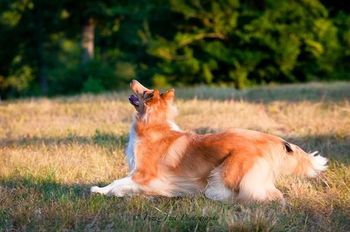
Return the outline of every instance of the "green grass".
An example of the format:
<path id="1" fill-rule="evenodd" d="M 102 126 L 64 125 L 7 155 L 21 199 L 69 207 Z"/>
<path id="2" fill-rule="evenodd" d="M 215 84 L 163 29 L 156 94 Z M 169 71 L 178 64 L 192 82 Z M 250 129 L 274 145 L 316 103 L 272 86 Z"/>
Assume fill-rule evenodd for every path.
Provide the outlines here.
<path id="1" fill-rule="evenodd" d="M 222 130 L 231 127 L 243 127 L 272 133 L 288 139 L 308 150 L 319 150 L 331 160 L 329 170 L 317 179 L 309 180 L 290 177 L 279 180 L 278 185 L 287 200 L 286 207 L 274 203 L 264 204 L 253 203 L 245 205 L 237 204 L 225 204 L 208 200 L 202 196 L 179 198 L 149 198 L 142 196 L 121 198 L 90 195 L 89 190 L 90 186 L 98 184 L 106 184 L 127 174 L 127 169 L 123 154 L 123 150 L 127 137 L 133 111 L 127 100 L 127 92 L 106 94 L 97 96 L 85 95 L 72 97 L 28 99 L 1 102 L 0 107 L 0 231 L 20 230 L 37 231 L 73 230 L 156 231 L 350 231 L 350 83 L 342 83 L 295 85 L 266 87 L 242 91 L 201 87 L 177 90 L 178 98 L 177 103 L 180 114 L 177 119 L 178 124 L 185 130 L 194 130 L 200 133 Z"/>

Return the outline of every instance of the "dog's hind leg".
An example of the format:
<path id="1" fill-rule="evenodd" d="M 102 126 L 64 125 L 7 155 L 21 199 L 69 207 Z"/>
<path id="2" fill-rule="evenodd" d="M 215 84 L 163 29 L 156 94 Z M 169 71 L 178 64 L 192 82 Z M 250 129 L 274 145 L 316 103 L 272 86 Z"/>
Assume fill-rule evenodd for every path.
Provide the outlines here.
<path id="1" fill-rule="evenodd" d="M 239 185 L 243 177 L 247 172 L 253 165 L 254 160 L 255 156 L 251 155 L 253 152 L 246 150 L 248 151 L 243 151 L 239 154 L 233 154 L 227 157 L 220 166 L 219 166 L 212 171 L 211 172 L 208 179 L 208 184 L 205 191 L 205 196 L 209 198 L 214 200 L 227 201 L 232 201 L 239 191 Z"/>
<path id="2" fill-rule="evenodd" d="M 283 194 L 274 186 L 275 177 L 270 163 L 262 157 L 253 152 L 248 150 L 239 154 L 238 154 L 227 157 L 225 161 L 218 167 L 213 170 L 209 176 L 208 183 L 205 193 L 206 197 L 214 200 L 227 201 L 237 200 L 240 201 L 267 201 L 278 200 L 284 203 Z"/>
<path id="3" fill-rule="evenodd" d="M 277 200 L 284 203 L 283 194 L 276 188 L 274 183 L 275 181 L 275 177 L 271 166 L 268 161 L 263 158 L 258 158 L 253 166 L 243 177 L 239 185 L 239 193 L 237 199 L 243 201 L 248 201 L 252 200 L 261 201 L 270 201 Z"/>
<path id="4" fill-rule="evenodd" d="M 219 166 L 212 171 L 211 171 L 210 175 L 208 179 L 208 183 L 204 192 L 205 196 L 210 199 L 215 200 L 227 202 L 231 202 L 234 193 L 233 193 L 231 189 L 226 186 L 225 187 L 224 181 L 222 177 L 222 165 Z"/>
<path id="5" fill-rule="evenodd" d="M 93 193 L 97 193 L 107 195 L 111 195 L 115 196 L 122 197 L 126 195 L 131 195 L 139 193 L 141 190 L 138 184 L 132 180 L 132 178 L 128 176 L 128 177 L 113 181 L 112 183 L 104 187 L 93 186 L 90 190 Z"/>

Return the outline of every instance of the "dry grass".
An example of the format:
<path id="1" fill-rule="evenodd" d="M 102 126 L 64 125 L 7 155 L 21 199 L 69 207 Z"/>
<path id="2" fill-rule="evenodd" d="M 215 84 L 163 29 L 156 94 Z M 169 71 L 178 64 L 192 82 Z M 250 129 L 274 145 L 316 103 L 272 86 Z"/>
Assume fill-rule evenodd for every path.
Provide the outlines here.
<path id="1" fill-rule="evenodd" d="M 259 130 L 279 135 L 292 141 L 309 150 L 319 150 L 331 159 L 329 170 L 321 177 L 315 180 L 300 180 L 293 178 L 282 179 L 278 184 L 285 194 L 288 203 L 284 208 L 276 204 L 229 205 L 211 201 L 203 197 L 170 199 L 166 198 L 154 198 L 150 199 L 140 196 L 129 198 L 119 198 L 90 195 L 88 189 L 93 184 L 105 184 L 128 173 L 123 155 L 123 148 L 125 144 L 133 110 L 126 100 L 127 93 L 115 93 L 97 96 L 88 95 L 64 98 L 44 99 L 32 99 L 4 102 L 0 103 L 0 230 L 107 230 L 150 231 L 159 230 L 208 231 L 350 231 L 350 83 L 315 84 L 268 87 L 243 91 L 200 87 L 189 89 L 179 89 L 177 102 L 180 114 L 177 120 L 182 129 L 195 130 L 200 133 L 220 130 L 230 127 L 241 127 Z"/>

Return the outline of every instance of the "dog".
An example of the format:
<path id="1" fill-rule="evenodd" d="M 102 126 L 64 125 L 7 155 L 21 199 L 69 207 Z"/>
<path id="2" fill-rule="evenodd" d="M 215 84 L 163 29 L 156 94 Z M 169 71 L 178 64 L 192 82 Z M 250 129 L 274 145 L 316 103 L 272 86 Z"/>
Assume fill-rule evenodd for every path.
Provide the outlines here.
<path id="1" fill-rule="evenodd" d="M 315 152 L 309 154 L 296 145 L 288 142 L 277 136 L 251 130 L 241 129 L 230 129 L 223 132 L 202 135 L 181 130 L 174 120 L 177 113 L 174 103 L 175 91 L 171 89 L 162 93 L 156 89 L 148 89 L 134 79 L 129 85 L 133 93 L 129 98 L 130 103 L 137 110 L 132 123 L 126 152 L 130 173 L 127 177 L 116 180 L 104 187 L 93 186 L 90 192 L 122 197 L 127 195 L 142 194 L 150 196 L 161 196 L 172 197 L 198 194 L 203 193 L 209 199 L 226 202 L 239 201 L 279 201 L 284 202 L 283 194 L 275 187 L 275 182 L 278 177 L 285 175 L 294 175 L 310 177 L 315 177 L 327 168 L 328 159 Z"/>

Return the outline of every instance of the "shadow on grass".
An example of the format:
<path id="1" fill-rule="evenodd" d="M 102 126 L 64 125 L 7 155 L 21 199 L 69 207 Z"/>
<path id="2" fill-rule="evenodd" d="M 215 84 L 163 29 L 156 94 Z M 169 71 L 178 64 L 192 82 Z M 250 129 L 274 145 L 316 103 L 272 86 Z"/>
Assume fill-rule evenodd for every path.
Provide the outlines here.
<path id="1" fill-rule="evenodd" d="M 230 100 L 242 100 L 250 102 L 262 102 L 267 103 L 275 101 L 285 101 L 289 102 L 310 101 L 314 102 L 325 101 L 332 101 L 334 102 L 346 100 L 350 100 L 350 82 L 342 82 L 315 82 L 299 84 L 281 84 L 261 86 L 239 90 L 232 87 L 219 87 L 200 85 L 192 87 L 179 87 L 173 86 L 176 90 L 176 98 L 186 100 L 192 99 L 215 100 L 219 101 Z M 112 101 L 123 101 L 127 102 L 128 96 L 130 93 L 129 87 L 121 91 L 109 92 L 98 94 L 85 94 L 70 96 L 56 96 L 50 97 L 51 100 L 61 102 L 67 104 L 79 102 L 86 102 L 101 101 L 105 102 Z M 0 101 L 0 105 L 6 105 L 18 101 L 18 99 L 14 100 Z M 42 99 L 40 98 L 31 97 L 29 98 L 21 98 L 20 101 L 33 101 L 33 99 Z"/>
<path id="2" fill-rule="evenodd" d="M 241 90 L 237 90 L 233 88 L 225 88 L 201 86 L 190 88 L 177 89 L 177 98 L 186 100 L 196 98 L 196 99 L 211 100 L 242 100 L 250 102 L 262 102 L 267 103 L 275 101 L 282 101 L 293 102 L 306 101 L 319 102 L 328 101 L 333 102 L 346 100 L 350 100 L 350 82 L 335 82 L 331 83 L 318 83 L 298 84 L 267 86 Z"/>
<path id="3" fill-rule="evenodd" d="M 327 210 L 323 205 L 321 210 L 312 204 L 316 202 L 307 202 L 303 199 L 290 199 L 294 202 L 283 207 L 274 203 L 266 204 L 257 203 L 244 205 L 236 204 L 225 204 L 208 200 L 201 196 L 195 197 L 171 198 L 158 197 L 151 200 L 141 196 L 120 198 L 89 194 L 89 185 L 81 184 L 73 184 L 69 185 L 57 183 L 49 178 L 43 179 L 13 177 L 5 179 L 0 179 L 0 193 L 3 200 L 0 200 L 0 230 L 81 230 L 156 231 L 172 230 L 179 231 L 203 231 L 207 230 L 214 231 L 287 231 L 292 227 L 296 231 L 347 231 L 350 226 L 349 218 L 347 217 L 348 207 L 337 204 L 333 207 L 333 203 L 327 203 L 332 205 L 332 210 Z"/>
<path id="4" fill-rule="evenodd" d="M 178 230 L 192 231 L 195 229 L 205 229 L 208 224 L 216 223 L 218 216 L 203 216 L 196 214 L 189 214 L 182 209 L 189 206 L 190 201 L 185 198 L 167 198 L 161 197 L 151 200 L 142 196 L 128 197 L 121 198 L 91 194 L 89 191 L 90 185 L 82 184 L 73 184 L 69 185 L 57 183 L 49 178 L 43 179 L 16 177 L 10 177 L 5 179 L 0 179 L 0 192 L 1 196 L 5 201 L 0 200 L 0 230 L 21 230 L 24 228 L 31 230 L 36 230 L 40 228 L 45 228 L 45 230 L 59 229 L 90 230 L 116 230 L 126 231 L 133 228 L 137 231 L 150 231 L 154 228 L 160 229 L 162 223 L 167 228 L 171 228 Z M 173 208 L 177 207 L 182 211 L 180 215 L 170 215 L 167 208 Z M 181 206 L 173 206 L 179 204 Z"/>
<path id="5" fill-rule="evenodd" d="M 83 184 L 72 184 L 70 185 L 60 184 L 55 181 L 49 176 L 44 179 L 40 178 L 28 177 L 19 177 L 16 176 L 12 177 L 8 177 L 0 180 L 0 186 L 9 190 L 13 190 L 15 191 L 20 189 L 24 189 L 28 190 L 30 189 L 38 193 L 42 197 L 41 199 L 45 201 L 52 201 L 59 200 L 65 198 L 85 198 L 90 195 L 90 190 L 91 185 Z"/>
<path id="6" fill-rule="evenodd" d="M 94 135 L 90 137 L 74 135 L 75 134 L 70 134 L 66 137 L 25 137 L 17 139 L 4 139 L 0 140 L 0 146 L 17 147 L 47 145 L 45 146 L 60 145 L 76 144 L 83 145 L 95 145 L 99 146 L 103 148 L 115 148 L 126 145 L 127 139 L 127 134 L 120 135 L 116 135 L 111 133 L 104 133 L 97 130 Z"/>

